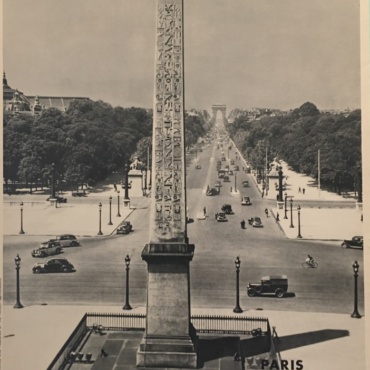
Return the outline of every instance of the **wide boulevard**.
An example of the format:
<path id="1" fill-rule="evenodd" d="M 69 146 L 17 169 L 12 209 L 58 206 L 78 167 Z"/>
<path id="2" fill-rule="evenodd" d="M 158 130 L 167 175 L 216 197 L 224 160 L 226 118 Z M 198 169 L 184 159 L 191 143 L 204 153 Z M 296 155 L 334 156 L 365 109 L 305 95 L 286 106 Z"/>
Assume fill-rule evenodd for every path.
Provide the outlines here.
<path id="1" fill-rule="evenodd" d="M 252 176 L 242 171 L 243 164 L 235 155 L 235 151 L 225 152 L 226 160 L 223 165 L 233 160 L 240 170 L 231 175 L 229 182 L 221 182 L 220 195 L 206 196 L 207 185 L 213 188 L 217 180 L 216 164 L 222 155 L 216 141 L 205 146 L 202 152 L 187 155 L 187 197 L 189 216 L 195 221 L 188 224 L 189 242 L 195 244 L 195 252 L 191 267 L 191 304 L 195 307 L 230 308 L 230 314 L 235 306 L 236 288 L 236 272 L 234 261 L 238 255 L 241 261 L 240 278 L 240 304 L 243 310 L 256 309 L 351 313 L 353 309 L 353 273 L 351 267 L 355 259 L 363 266 L 362 250 L 343 250 L 338 242 L 298 240 L 287 239 L 273 217 L 265 217 L 264 208 L 272 209 L 276 207 L 276 203 L 262 198 L 256 187 Z M 4 304 L 14 304 L 16 283 L 13 259 L 15 249 L 22 257 L 20 275 L 22 304 L 26 306 L 44 304 L 101 305 L 123 305 L 125 300 L 125 257 L 128 253 L 131 257 L 130 272 L 130 303 L 132 307 L 145 306 L 146 297 L 147 265 L 141 258 L 142 249 L 148 241 L 150 198 L 134 198 L 132 204 L 136 209 L 128 216 L 135 230 L 128 235 L 117 235 L 80 238 L 81 247 L 65 248 L 63 255 L 74 264 L 76 271 L 68 274 L 32 274 L 31 267 L 40 260 L 31 257 L 31 250 L 47 239 L 39 236 L 4 236 L 3 292 Z M 288 294 L 285 298 L 267 297 L 248 297 L 246 287 L 248 282 L 259 282 L 263 275 L 286 274 L 289 280 Z M 216 222 L 215 215 L 223 204 L 231 204 L 235 214 L 227 216 L 228 222 Z M 306 269 L 301 266 L 308 254 L 312 255 L 319 264 L 318 269 Z M 264 228 L 252 228 L 246 220 L 254 216 L 262 217 Z M 359 310 L 363 312 L 363 281 L 359 278 Z M 252 206 L 241 206 L 242 195 L 250 196 Z M 198 220 L 197 215 L 202 212 L 205 206 L 207 213 L 206 219 Z M 243 218 L 246 222 L 247 229 L 241 229 L 240 223 Z M 246 179 L 251 186 L 245 188 L 241 186 Z M 197 170 L 196 165 L 202 166 Z"/>

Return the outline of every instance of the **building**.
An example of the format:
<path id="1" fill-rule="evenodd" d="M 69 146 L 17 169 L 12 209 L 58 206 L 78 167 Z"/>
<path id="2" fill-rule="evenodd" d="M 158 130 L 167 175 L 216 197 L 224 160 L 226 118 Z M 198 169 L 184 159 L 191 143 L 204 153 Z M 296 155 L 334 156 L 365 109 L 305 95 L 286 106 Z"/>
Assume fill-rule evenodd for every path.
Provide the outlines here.
<path id="1" fill-rule="evenodd" d="M 51 96 L 32 96 L 26 95 L 22 92 L 16 89 L 11 88 L 8 84 L 5 72 L 3 74 L 3 113 L 13 115 L 18 114 L 41 115 L 42 111 L 52 107 L 58 109 L 63 112 L 67 110 L 70 104 L 74 100 L 80 100 L 85 101 L 90 99 L 86 97 L 73 97 Z"/>

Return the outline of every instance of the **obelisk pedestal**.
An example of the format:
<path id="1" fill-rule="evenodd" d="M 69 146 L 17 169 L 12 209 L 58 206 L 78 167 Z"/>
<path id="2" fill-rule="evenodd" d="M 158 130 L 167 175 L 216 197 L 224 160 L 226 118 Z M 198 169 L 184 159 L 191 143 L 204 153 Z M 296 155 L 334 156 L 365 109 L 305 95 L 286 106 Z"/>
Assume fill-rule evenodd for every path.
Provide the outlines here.
<path id="1" fill-rule="evenodd" d="M 179 243 L 165 244 L 147 244 L 142 253 L 142 257 L 148 264 L 147 320 L 145 333 L 137 354 L 137 365 L 149 367 L 170 367 L 197 368 L 196 343 L 195 331 L 190 322 L 189 262 L 193 259 L 194 245 Z"/>

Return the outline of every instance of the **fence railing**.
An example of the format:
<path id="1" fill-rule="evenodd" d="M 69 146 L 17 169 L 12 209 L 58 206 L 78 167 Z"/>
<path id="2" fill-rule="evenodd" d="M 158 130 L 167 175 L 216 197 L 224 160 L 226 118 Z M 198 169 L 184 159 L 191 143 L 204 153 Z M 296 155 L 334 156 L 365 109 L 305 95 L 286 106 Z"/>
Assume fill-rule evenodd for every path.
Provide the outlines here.
<path id="1" fill-rule="evenodd" d="M 198 333 L 213 333 L 236 334 L 243 334 L 248 335 L 253 334 L 256 330 L 262 334 L 267 334 L 269 331 L 269 322 L 267 318 L 257 317 L 247 317 L 243 316 L 239 317 L 234 316 L 214 315 L 194 315 L 190 317 L 192 323 Z"/>
<path id="2" fill-rule="evenodd" d="M 237 334 L 243 334 L 248 335 L 253 334 L 256 330 L 262 334 L 267 334 L 269 331 L 269 322 L 267 318 L 259 317 L 247 317 L 243 316 L 239 317 L 234 316 L 214 315 L 191 315 L 191 321 L 197 332 L 202 333 L 214 333 Z M 100 325 L 107 330 L 144 330 L 145 326 L 146 314 L 108 313 L 87 313 L 87 327 L 92 328 L 94 324 L 96 325 Z"/>
<path id="3" fill-rule="evenodd" d="M 115 313 L 87 313 L 87 319 L 86 323 L 87 327 L 91 328 L 95 325 L 101 325 L 104 329 L 109 330 L 145 330 L 145 326 L 146 314 L 137 314 Z"/>

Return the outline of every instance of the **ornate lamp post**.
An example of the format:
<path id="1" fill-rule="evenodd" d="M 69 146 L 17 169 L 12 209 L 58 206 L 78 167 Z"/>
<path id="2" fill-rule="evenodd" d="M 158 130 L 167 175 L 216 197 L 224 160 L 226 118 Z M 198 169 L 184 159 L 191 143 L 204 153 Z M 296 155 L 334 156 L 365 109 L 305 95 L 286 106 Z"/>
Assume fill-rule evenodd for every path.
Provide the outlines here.
<path id="1" fill-rule="evenodd" d="M 52 175 L 51 192 L 51 198 L 56 198 L 55 193 L 55 165 L 56 164 L 52 163 Z"/>
<path id="2" fill-rule="evenodd" d="M 301 233 L 300 215 L 300 212 L 301 208 L 299 204 L 297 208 L 298 214 L 298 233 L 297 238 L 302 238 Z"/>
<path id="3" fill-rule="evenodd" d="M 99 203 L 99 230 L 98 235 L 103 235 L 102 231 L 101 230 L 101 219 L 102 205 L 103 204 Z"/>
<path id="4" fill-rule="evenodd" d="M 353 267 L 354 275 L 354 310 L 352 314 L 351 315 L 352 318 L 361 318 L 361 316 L 358 311 L 358 294 L 357 281 L 358 275 L 359 265 L 357 261 L 355 261 L 352 267 Z"/>
<path id="5" fill-rule="evenodd" d="M 286 191 L 285 193 L 284 204 L 284 219 L 288 219 L 287 214 L 287 200 L 288 196 Z"/>
<path id="6" fill-rule="evenodd" d="M 291 213 L 290 217 L 291 221 L 290 228 L 294 228 L 293 221 L 293 200 L 294 199 L 290 198 L 290 215 Z"/>
<path id="7" fill-rule="evenodd" d="M 21 222 L 19 234 L 25 234 L 24 230 L 23 229 L 23 202 L 21 202 L 20 205 L 20 210 Z"/>
<path id="8" fill-rule="evenodd" d="M 117 217 L 121 217 L 120 210 L 120 192 L 121 191 L 117 190 L 118 199 L 117 203 L 118 207 Z"/>
<path id="9" fill-rule="evenodd" d="M 125 258 L 126 270 L 126 301 L 124 306 L 123 307 L 124 310 L 131 310 L 132 308 L 129 303 L 129 276 L 130 262 L 131 260 L 128 254 Z"/>
<path id="10" fill-rule="evenodd" d="M 241 261 L 240 260 L 238 255 L 235 261 L 236 271 L 236 305 L 233 311 L 235 313 L 242 313 L 243 311 L 240 306 L 239 297 L 239 277 Z"/>
<path id="11" fill-rule="evenodd" d="M 109 221 L 108 225 L 113 225 L 111 218 L 111 210 L 112 200 L 112 196 L 110 196 L 109 199 Z"/>
<path id="12" fill-rule="evenodd" d="M 18 253 L 17 255 L 14 260 L 15 260 L 16 276 L 16 302 L 14 306 L 14 308 L 23 308 L 23 306 L 20 301 L 20 290 L 19 275 L 20 265 L 21 259 Z"/>

